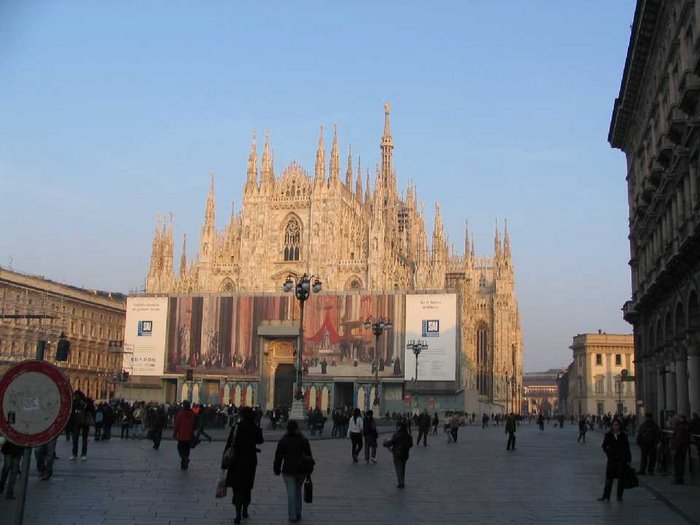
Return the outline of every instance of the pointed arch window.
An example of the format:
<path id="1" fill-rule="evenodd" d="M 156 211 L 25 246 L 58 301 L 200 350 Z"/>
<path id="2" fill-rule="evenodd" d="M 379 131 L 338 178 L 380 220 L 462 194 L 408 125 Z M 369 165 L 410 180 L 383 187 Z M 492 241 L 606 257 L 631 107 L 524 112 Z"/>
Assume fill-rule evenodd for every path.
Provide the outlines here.
<path id="1" fill-rule="evenodd" d="M 482 323 L 477 326 L 476 334 L 477 352 L 477 368 L 478 372 L 477 381 L 477 386 L 479 395 L 489 395 L 489 374 L 488 329 L 486 324 Z"/>
<path id="2" fill-rule="evenodd" d="M 301 228 L 299 222 L 296 218 L 291 218 L 288 222 L 285 228 L 284 239 L 284 261 L 296 261 L 300 260 L 301 250 Z"/>

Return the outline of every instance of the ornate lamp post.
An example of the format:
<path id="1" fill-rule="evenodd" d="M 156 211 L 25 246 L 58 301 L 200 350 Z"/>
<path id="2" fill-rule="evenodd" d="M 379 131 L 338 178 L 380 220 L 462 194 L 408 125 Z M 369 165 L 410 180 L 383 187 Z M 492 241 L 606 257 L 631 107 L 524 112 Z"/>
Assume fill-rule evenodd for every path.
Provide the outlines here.
<path id="1" fill-rule="evenodd" d="M 410 350 L 414 353 L 415 357 L 415 378 L 414 376 L 415 385 L 417 388 L 418 374 L 418 358 L 421 352 L 428 349 L 428 346 L 426 342 L 421 340 L 411 340 L 407 342 L 406 348 Z"/>
<path id="2" fill-rule="evenodd" d="M 303 420 L 304 415 L 303 390 L 303 373 L 304 327 L 304 309 L 305 301 L 310 297 L 311 293 L 319 293 L 322 288 L 322 283 L 316 275 L 309 276 L 305 272 L 301 277 L 297 278 L 290 274 L 287 278 L 283 286 L 283 292 L 288 293 L 294 290 L 295 296 L 300 304 L 299 342 L 297 346 L 296 381 L 294 392 L 294 398 L 290 418 L 298 420 Z"/>
<path id="3" fill-rule="evenodd" d="M 375 397 L 373 401 L 373 406 L 379 406 L 380 402 L 379 391 L 379 382 L 378 373 L 379 369 L 378 354 L 378 350 L 379 340 L 384 331 L 389 329 L 392 327 L 392 323 L 390 319 L 382 317 L 376 320 L 371 316 L 365 320 L 364 325 L 365 328 L 369 329 L 371 328 L 375 337 L 374 358 L 373 362 L 374 374 L 374 379 Z"/>

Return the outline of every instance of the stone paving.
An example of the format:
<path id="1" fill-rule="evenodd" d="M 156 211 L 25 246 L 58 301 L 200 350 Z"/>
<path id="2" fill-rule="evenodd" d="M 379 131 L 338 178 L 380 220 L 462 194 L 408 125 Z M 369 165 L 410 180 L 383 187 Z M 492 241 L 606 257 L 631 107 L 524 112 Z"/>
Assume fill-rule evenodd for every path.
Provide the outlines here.
<path id="1" fill-rule="evenodd" d="M 624 502 L 597 502 L 602 491 L 605 461 L 601 448 L 602 432 L 589 432 L 587 445 L 576 443 L 577 428 L 568 424 L 562 429 L 549 427 L 541 433 L 535 425 L 522 424 L 518 431 L 517 451 L 505 451 L 504 427 L 462 427 L 457 444 L 448 444 L 443 434 L 430 438 L 428 447 L 414 447 L 407 468 L 406 489 L 397 489 L 389 451 L 380 447 L 377 465 L 351 462 L 349 439 L 314 440 L 311 446 L 317 462 L 314 478 L 314 503 L 303 506 L 303 524 L 409 523 L 484 523 L 497 524 L 586 522 L 591 523 L 679 524 L 700 523 L 700 488 L 693 486 L 671 487 L 669 477 L 641 478 L 644 486 L 625 492 Z M 25 524 L 222 524 L 234 521 L 230 498 L 214 499 L 223 442 L 203 443 L 193 451 L 190 470 L 181 472 L 174 442 L 164 441 L 156 452 L 146 440 L 90 442 L 87 461 L 69 461 L 70 446 L 62 437 L 58 443 L 54 477 L 46 483 L 31 473 L 25 516 Z M 243 522 L 252 525 L 286 522 L 286 498 L 283 482 L 271 472 L 277 432 L 268 432 L 268 440 L 262 447 L 249 519 Z M 11 523 L 15 503 L 1 498 L 0 503 L 0 523 Z"/>

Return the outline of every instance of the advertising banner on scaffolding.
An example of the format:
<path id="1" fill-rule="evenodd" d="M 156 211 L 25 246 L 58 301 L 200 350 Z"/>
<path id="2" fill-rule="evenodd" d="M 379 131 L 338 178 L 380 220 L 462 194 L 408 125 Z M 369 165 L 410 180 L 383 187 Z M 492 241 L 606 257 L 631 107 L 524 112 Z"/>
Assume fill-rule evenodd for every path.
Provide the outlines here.
<path id="1" fill-rule="evenodd" d="M 131 374 L 139 376 L 160 376 L 164 373 L 168 312 L 168 298 L 162 297 L 128 297 L 127 302 L 127 309 L 125 329 L 123 369 Z"/>
<path id="2" fill-rule="evenodd" d="M 418 381 L 454 381 L 456 377 L 457 327 L 457 294 L 416 294 L 406 296 L 406 343 L 412 341 L 423 342 L 428 346 L 418 355 Z M 404 379 L 408 381 L 416 380 L 416 357 L 412 349 L 406 347 L 405 354 L 405 368 Z"/>

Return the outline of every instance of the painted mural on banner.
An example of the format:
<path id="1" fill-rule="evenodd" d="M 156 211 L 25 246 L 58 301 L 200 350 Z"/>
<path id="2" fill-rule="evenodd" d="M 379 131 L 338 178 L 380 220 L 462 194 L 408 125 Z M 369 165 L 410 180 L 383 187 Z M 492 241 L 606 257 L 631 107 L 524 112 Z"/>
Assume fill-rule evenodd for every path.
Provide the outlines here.
<path id="1" fill-rule="evenodd" d="M 258 327 L 283 322 L 293 327 L 300 317 L 300 303 L 292 296 L 232 296 L 208 295 L 171 297 L 169 309 L 169 328 L 166 373 L 180 373 L 193 368 L 198 375 L 224 374 L 228 377 L 247 377 L 259 375 L 261 357 L 272 340 L 258 335 Z M 403 377 L 403 369 L 401 345 L 396 345 L 395 340 L 403 337 L 403 310 L 406 298 L 400 295 L 363 295 L 359 294 L 333 295 L 318 294 L 310 297 L 305 304 L 304 321 L 304 351 L 303 366 L 305 375 L 324 377 L 372 377 L 376 368 L 381 377 Z M 375 337 L 371 330 L 364 327 L 365 320 L 370 316 L 394 319 L 394 327 L 379 338 L 375 361 Z M 289 336 L 290 345 L 296 346 L 296 337 Z"/>
<path id="2" fill-rule="evenodd" d="M 145 376 L 159 376 L 163 374 L 165 363 L 164 359 L 166 343 L 168 311 L 168 299 L 161 297 L 128 297 L 127 302 L 127 312 L 125 329 L 123 369 L 134 375 Z"/>
<path id="3" fill-rule="evenodd" d="M 418 359 L 418 381 L 456 381 L 457 335 L 457 294 L 417 294 L 406 296 L 406 342 L 413 340 L 419 340 L 424 342 L 428 345 L 427 349 L 421 352 Z M 415 367 L 416 359 L 411 349 L 405 349 L 405 356 L 406 365 L 404 379 L 412 381 L 415 377 Z"/>

